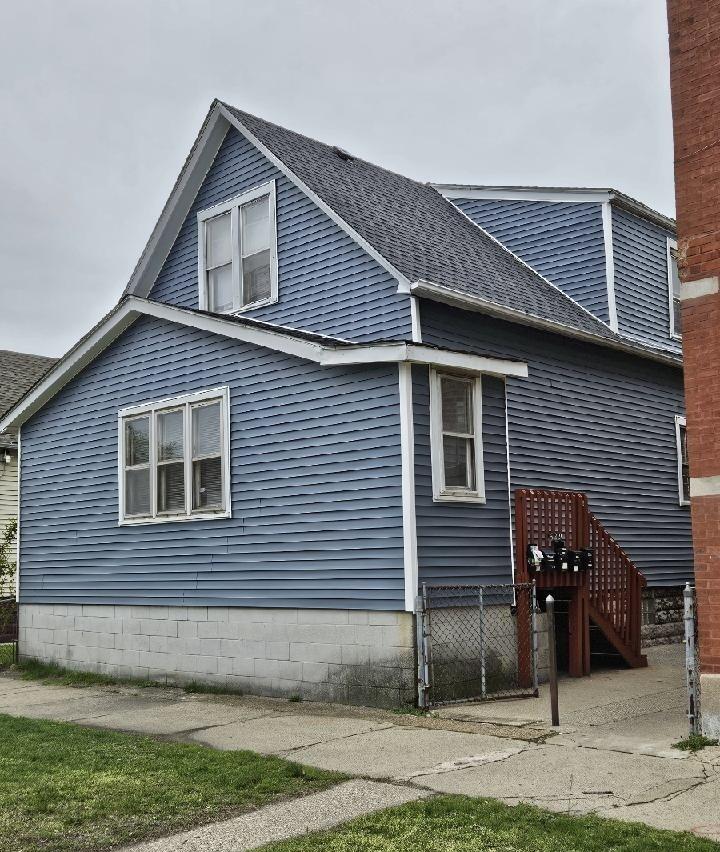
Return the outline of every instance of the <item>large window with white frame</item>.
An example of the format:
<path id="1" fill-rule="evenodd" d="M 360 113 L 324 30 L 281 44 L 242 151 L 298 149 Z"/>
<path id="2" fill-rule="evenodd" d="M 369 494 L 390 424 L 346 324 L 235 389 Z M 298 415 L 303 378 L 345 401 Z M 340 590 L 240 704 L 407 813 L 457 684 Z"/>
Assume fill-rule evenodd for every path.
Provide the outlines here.
<path id="1" fill-rule="evenodd" d="M 687 442 L 686 417 L 677 414 L 675 418 L 677 461 L 678 492 L 680 505 L 689 505 L 690 501 L 690 483 L 689 462 Z"/>
<path id="2" fill-rule="evenodd" d="M 230 516 L 229 465 L 229 389 L 223 387 L 122 409 L 119 413 L 119 518 L 121 524 L 143 523 Z"/>
<path id="3" fill-rule="evenodd" d="M 480 378 L 430 370 L 430 411 L 433 496 L 436 501 L 451 501 L 484 502 L 485 498 L 482 440 L 482 391 Z"/>
<path id="4" fill-rule="evenodd" d="M 670 336 L 676 338 L 681 338 L 680 286 L 678 263 L 677 242 L 673 239 L 667 238 L 667 270 L 668 292 L 670 325 L 669 326 Z"/>
<path id="5" fill-rule="evenodd" d="M 217 313 L 236 312 L 275 302 L 278 296 L 277 265 L 275 182 L 270 181 L 228 201 L 219 204 L 198 213 L 198 246 L 200 294 L 200 308 Z"/>

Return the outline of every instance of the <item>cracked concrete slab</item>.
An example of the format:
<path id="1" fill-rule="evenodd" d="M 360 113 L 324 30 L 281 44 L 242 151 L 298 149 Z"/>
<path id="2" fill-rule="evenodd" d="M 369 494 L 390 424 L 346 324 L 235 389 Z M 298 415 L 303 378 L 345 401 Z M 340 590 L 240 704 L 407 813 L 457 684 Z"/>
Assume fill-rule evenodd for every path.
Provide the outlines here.
<path id="1" fill-rule="evenodd" d="M 513 750 L 517 745 L 517 741 L 507 740 L 476 734 L 467 734 L 448 731 L 391 727 L 371 732 L 350 739 L 338 740 L 298 750 L 292 753 L 293 759 L 316 767 L 376 778 L 402 779 L 413 773 L 429 770 L 446 761 L 493 753 L 499 750 Z M 538 748 L 529 743 L 527 749 Z"/>
<path id="2" fill-rule="evenodd" d="M 189 739 L 204 745 L 223 750 L 247 749 L 265 754 L 280 754 L 293 756 L 296 750 L 360 735 L 390 727 L 389 724 L 353 718 L 316 717 L 284 713 L 273 716 L 215 727 L 192 734 Z"/>
<path id="3" fill-rule="evenodd" d="M 650 791 L 659 798 L 665 795 L 664 791 L 674 784 L 680 788 L 701 783 L 705 777 L 703 767 L 695 761 L 669 761 L 647 756 L 559 747 L 549 744 L 520 752 L 499 762 L 439 775 L 416 778 L 414 782 L 438 792 L 490 797 L 504 800 L 532 802 L 552 810 L 575 812 L 588 812 L 624 805 L 640 796 L 650 797 Z"/>
<path id="4" fill-rule="evenodd" d="M 222 822 L 208 825 L 166 838 L 126 848 L 125 852 L 243 852 L 273 842 L 329 828 L 364 814 L 426 797 L 429 793 L 412 788 L 357 779 L 339 785 L 331 789 L 290 801 L 268 806 L 257 811 Z"/>
<path id="5" fill-rule="evenodd" d="M 207 728 L 216 729 L 216 726 L 223 726 L 271 715 L 262 711 L 235 705 L 226 705 L 218 703 L 207 703 L 181 699 L 176 702 L 152 702 L 133 706 L 132 704 L 121 710 L 87 720 L 88 726 L 169 736 Z"/>

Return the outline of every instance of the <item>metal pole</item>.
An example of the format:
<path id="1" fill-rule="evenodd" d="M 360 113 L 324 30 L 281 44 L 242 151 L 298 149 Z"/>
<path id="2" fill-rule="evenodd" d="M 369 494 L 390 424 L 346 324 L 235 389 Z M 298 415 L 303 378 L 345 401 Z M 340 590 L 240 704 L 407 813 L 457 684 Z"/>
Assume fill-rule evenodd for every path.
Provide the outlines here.
<path id="1" fill-rule="evenodd" d="M 549 682 L 552 726 L 559 727 L 558 689 L 556 647 L 555 621 L 554 608 L 554 599 L 552 595 L 548 595 L 546 599 L 546 605 L 547 627 L 549 647 Z"/>
<path id="2" fill-rule="evenodd" d="M 537 596 L 536 581 L 532 580 L 531 608 L 531 624 L 532 638 L 531 645 L 532 661 L 533 683 L 533 694 L 537 697 L 539 693 L 538 684 L 538 644 L 537 621 Z"/>
<path id="3" fill-rule="evenodd" d="M 480 586 L 479 593 L 480 627 L 480 647 L 481 669 L 481 694 L 482 698 L 486 698 L 486 669 L 485 648 L 484 625 L 484 609 L 483 588 Z"/>
<path id="4" fill-rule="evenodd" d="M 686 673 L 689 732 L 693 734 L 699 734 L 701 728 L 699 715 L 697 681 L 695 635 L 694 596 L 694 592 L 689 583 L 687 583 L 684 592 L 684 610 Z"/>

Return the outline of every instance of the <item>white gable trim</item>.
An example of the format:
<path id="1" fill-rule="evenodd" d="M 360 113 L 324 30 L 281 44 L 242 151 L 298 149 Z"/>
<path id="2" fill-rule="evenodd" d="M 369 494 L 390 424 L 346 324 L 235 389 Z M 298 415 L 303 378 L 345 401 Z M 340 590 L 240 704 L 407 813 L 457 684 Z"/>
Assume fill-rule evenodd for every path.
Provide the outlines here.
<path id="1" fill-rule="evenodd" d="M 67 354 L 0 421 L 0 432 L 12 426 L 19 426 L 46 404 L 66 384 L 86 367 L 139 317 L 148 316 L 270 349 L 326 366 L 354 366 L 379 363 L 415 363 L 460 369 L 472 373 L 488 373 L 499 375 L 527 376 L 527 366 L 521 362 L 453 352 L 420 345 L 403 343 L 342 345 L 343 341 L 330 338 L 324 343 L 301 339 L 293 329 L 256 327 L 214 315 L 202 314 L 165 304 L 128 296 Z"/>
<path id="2" fill-rule="evenodd" d="M 214 102 L 157 223 L 126 288 L 126 294 L 145 298 L 149 294 L 210 167 L 229 128 L 234 127 L 365 251 L 396 279 L 403 292 L 409 293 L 410 281 L 389 262 L 295 174 L 227 109 L 219 102 Z"/>
<path id="3" fill-rule="evenodd" d="M 212 107 L 185 163 L 128 283 L 124 293 L 144 297 L 149 294 L 185 220 L 195 198 L 215 158 L 230 125 L 217 107 Z"/>
<path id="4" fill-rule="evenodd" d="M 443 196 L 449 199 L 519 200 L 525 201 L 595 203 L 602 203 L 610 200 L 611 194 L 609 190 L 597 189 L 548 188 L 532 187 L 525 188 L 519 187 L 492 187 L 466 186 L 455 184 L 432 184 Z"/>
<path id="5" fill-rule="evenodd" d="M 615 278 L 614 255 L 612 227 L 612 204 L 608 201 L 602 204 L 602 220 L 605 260 L 605 264 L 609 325 L 613 331 L 618 332 L 618 322 L 615 292 Z"/>

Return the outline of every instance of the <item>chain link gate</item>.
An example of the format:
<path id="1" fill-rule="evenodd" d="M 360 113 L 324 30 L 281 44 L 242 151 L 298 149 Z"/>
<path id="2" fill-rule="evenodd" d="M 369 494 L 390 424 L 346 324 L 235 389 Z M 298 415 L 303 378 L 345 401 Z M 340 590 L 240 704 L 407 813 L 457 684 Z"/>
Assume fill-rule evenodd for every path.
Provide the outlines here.
<path id="1" fill-rule="evenodd" d="M 18 662 L 18 606 L 14 597 L 0 597 L 0 666 Z"/>
<path id="2" fill-rule="evenodd" d="M 418 676 L 418 701 L 420 708 L 450 703 L 538 695 L 537 657 L 536 598 L 534 583 L 499 585 L 423 585 L 417 608 Z"/>

